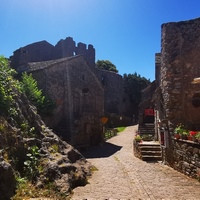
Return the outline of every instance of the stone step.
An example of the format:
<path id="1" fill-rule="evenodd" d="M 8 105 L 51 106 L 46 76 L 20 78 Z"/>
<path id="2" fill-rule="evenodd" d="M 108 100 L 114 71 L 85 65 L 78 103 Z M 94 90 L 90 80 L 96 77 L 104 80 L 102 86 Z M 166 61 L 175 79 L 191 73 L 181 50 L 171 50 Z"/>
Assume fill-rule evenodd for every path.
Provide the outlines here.
<path id="1" fill-rule="evenodd" d="M 139 128 L 139 133 L 142 134 L 155 134 L 155 129 L 153 128 Z"/>
<path id="2" fill-rule="evenodd" d="M 147 146 L 143 145 L 145 146 L 140 145 L 141 152 L 142 151 L 152 151 L 150 150 L 155 151 L 161 151 L 161 150 L 160 146 L 152 146 L 154 145 L 150 146 Z"/>
<path id="3" fill-rule="evenodd" d="M 161 148 L 159 143 L 155 143 L 148 142 L 144 143 L 140 143 L 139 146 L 141 154 L 142 160 L 149 161 L 153 161 L 162 160 L 162 155 Z"/>
<path id="4" fill-rule="evenodd" d="M 139 129 L 140 134 L 142 132 L 150 133 L 149 132 L 155 133 L 155 129 Z"/>
<path id="5" fill-rule="evenodd" d="M 162 160 L 162 156 L 154 156 L 144 155 L 146 156 L 142 156 L 142 160 L 147 161 L 157 161 Z"/>
<path id="6" fill-rule="evenodd" d="M 139 131 L 140 136 L 141 135 L 146 135 L 144 134 L 149 135 L 155 135 L 155 131 L 149 131 L 145 130 L 143 131 Z"/>
<path id="7" fill-rule="evenodd" d="M 154 156 L 161 156 L 161 151 L 141 151 L 142 156 L 148 155 L 149 156 L 153 155 Z"/>

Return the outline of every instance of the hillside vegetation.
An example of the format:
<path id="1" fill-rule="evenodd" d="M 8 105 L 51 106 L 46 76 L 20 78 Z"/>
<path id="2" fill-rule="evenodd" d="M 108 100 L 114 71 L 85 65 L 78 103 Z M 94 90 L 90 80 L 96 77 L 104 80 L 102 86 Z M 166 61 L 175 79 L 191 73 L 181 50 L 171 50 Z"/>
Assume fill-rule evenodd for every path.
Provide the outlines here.
<path id="1" fill-rule="evenodd" d="M 17 73 L 12 69 L 10 68 L 8 62 L 4 57 L 0 57 L 0 194 L 1 200 L 7 200 L 11 199 L 15 200 L 20 199 L 27 199 L 31 197 L 53 197 L 59 199 L 65 199 L 69 196 L 72 189 L 79 185 L 85 185 L 87 182 L 87 178 L 90 174 L 90 165 L 77 150 L 62 140 L 47 127 L 42 120 L 38 112 L 51 109 L 53 104 L 48 104 L 49 100 L 45 99 L 40 90 L 38 90 L 36 82 L 34 82 L 31 76 L 24 75 L 21 82 L 12 77 Z M 26 83 L 26 80 L 33 81 L 31 82 Z M 27 88 L 27 86 L 34 86 L 31 88 Z"/>

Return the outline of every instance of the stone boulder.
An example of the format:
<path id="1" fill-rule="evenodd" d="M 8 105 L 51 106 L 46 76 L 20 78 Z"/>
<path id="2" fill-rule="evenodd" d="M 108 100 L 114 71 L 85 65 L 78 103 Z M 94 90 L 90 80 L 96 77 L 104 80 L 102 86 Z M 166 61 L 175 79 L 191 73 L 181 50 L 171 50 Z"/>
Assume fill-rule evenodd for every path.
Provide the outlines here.
<path id="1" fill-rule="evenodd" d="M 12 169 L 11 165 L 3 160 L 1 160 L 0 163 L 0 199 L 3 200 L 10 200 L 10 198 L 14 195 L 16 186 L 16 183 L 13 169 Z"/>

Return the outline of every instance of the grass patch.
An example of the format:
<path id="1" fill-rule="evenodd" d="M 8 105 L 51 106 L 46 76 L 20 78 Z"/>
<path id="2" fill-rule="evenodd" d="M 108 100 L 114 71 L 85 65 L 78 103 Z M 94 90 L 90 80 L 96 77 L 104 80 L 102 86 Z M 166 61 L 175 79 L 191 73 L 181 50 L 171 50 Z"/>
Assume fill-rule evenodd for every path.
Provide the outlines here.
<path id="1" fill-rule="evenodd" d="M 90 168 L 91 172 L 98 171 L 98 170 L 93 164 Z"/>
<path id="2" fill-rule="evenodd" d="M 118 127 L 116 128 L 118 133 L 124 131 L 126 127 Z"/>
<path id="3" fill-rule="evenodd" d="M 51 183 L 47 184 L 44 188 L 37 188 L 30 182 L 25 179 L 21 179 L 20 182 L 18 180 L 18 185 L 15 196 L 10 199 L 15 200 L 23 200 L 21 199 L 27 200 L 31 198 L 49 198 L 63 200 L 69 200 L 71 194 L 66 194 L 59 192 L 54 184 L 55 183 Z"/>
<path id="4" fill-rule="evenodd" d="M 104 139 L 106 140 L 111 138 L 115 136 L 119 133 L 125 130 L 126 127 L 116 127 L 118 128 L 106 129 L 106 130 L 104 134 Z"/>

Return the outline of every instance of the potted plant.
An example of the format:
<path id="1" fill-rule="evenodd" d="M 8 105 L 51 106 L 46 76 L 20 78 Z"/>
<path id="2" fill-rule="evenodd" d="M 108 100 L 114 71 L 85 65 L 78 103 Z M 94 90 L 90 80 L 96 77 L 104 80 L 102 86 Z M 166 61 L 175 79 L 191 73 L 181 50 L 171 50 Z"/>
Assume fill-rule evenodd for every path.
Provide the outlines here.
<path id="1" fill-rule="evenodd" d="M 194 137 L 196 136 L 198 132 L 196 131 L 190 131 L 189 133 L 188 140 L 195 141 L 196 138 Z"/>
<path id="2" fill-rule="evenodd" d="M 141 142 L 142 141 L 142 137 L 140 135 L 136 135 L 135 138 L 136 143 L 137 142 Z"/>
<path id="3" fill-rule="evenodd" d="M 181 133 L 181 139 L 187 140 L 189 133 L 189 131 L 185 130 Z"/>
<path id="4" fill-rule="evenodd" d="M 188 132 L 181 123 L 180 125 L 179 123 L 179 126 L 178 124 L 174 130 L 174 137 L 177 139 L 181 139 L 179 138 L 183 139 L 186 139 Z"/>

